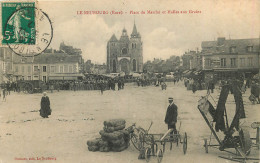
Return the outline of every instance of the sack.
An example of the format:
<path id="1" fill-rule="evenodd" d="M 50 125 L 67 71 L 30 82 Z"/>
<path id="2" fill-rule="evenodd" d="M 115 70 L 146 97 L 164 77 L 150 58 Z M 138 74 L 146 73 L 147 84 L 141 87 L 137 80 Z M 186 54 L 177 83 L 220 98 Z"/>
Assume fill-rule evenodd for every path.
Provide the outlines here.
<path id="1" fill-rule="evenodd" d="M 108 147 L 100 147 L 99 150 L 101 152 L 109 152 L 110 150 L 110 148 Z"/>
<path id="2" fill-rule="evenodd" d="M 115 127 L 123 125 L 125 125 L 126 121 L 123 119 L 111 119 L 113 120 L 104 121 L 104 126 L 107 127 Z"/>
<path id="3" fill-rule="evenodd" d="M 97 146 L 88 146 L 88 150 L 91 151 L 93 151 L 94 152 L 99 150 L 99 147 Z"/>
<path id="4" fill-rule="evenodd" d="M 112 140 L 110 141 L 113 147 L 114 146 L 121 146 L 125 145 L 125 140 L 123 138 L 116 140 Z"/>
<path id="5" fill-rule="evenodd" d="M 111 133 L 112 132 L 122 130 L 125 128 L 125 124 L 122 125 L 114 127 L 110 127 L 104 126 L 104 131 L 107 132 Z"/>
<path id="6" fill-rule="evenodd" d="M 89 140 L 87 141 L 87 145 L 90 146 L 99 146 L 99 143 L 102 141 L 101 138 L 95 138 L 97 139 Z"/>
<path id="7" fill-rule="evenodd" d="M 128 148 L 128 145 L 124 145 L 122 146 L 117 147 L 117 146 L 112 147 L 112 151 L 119 152 L 120 152 Z"/>
<path id="8" fill-rule="evenodd" d="M 108 146 L 108 141 L 101 140 L 98 142 L 98 146 L 101 147 L 108 147 L 109 145 Z"/>
<path id="9" fill-rule="evenodd" d="M 114 140 L 119 139 L 123 137 L 123 133 L 118 131 L 115 131 L 111 133 L 108 133 L 103 130 L 102 130 L 99 132 L 102 137 L 102 140 Z"/>
<path id="10" fill-rule="evenodd" d="M 119 132 L 123 133 L 123 137 L 125 142 L 128 143 L 129 143 L 130 139 L 130 135 L 129 131 L 125 129 L 126 130 L 120 130 Z"/>

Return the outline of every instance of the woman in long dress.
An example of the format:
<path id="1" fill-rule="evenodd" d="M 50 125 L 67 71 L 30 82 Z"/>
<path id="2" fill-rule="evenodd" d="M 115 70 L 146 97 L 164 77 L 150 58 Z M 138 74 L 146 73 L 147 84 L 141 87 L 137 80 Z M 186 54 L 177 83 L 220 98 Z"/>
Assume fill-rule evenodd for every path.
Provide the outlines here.
<path id="1" fill-rule="evenodd" d="M 50 116 L 51 114 L 50 102 L 49 97 L 48 98 L 46 91 L 45 93 L 44 91 L 43 96 L 41 100 L 41 104 L 40 115 L 41 116 L 44 118 L 48 118 L 49 114 Z"/>

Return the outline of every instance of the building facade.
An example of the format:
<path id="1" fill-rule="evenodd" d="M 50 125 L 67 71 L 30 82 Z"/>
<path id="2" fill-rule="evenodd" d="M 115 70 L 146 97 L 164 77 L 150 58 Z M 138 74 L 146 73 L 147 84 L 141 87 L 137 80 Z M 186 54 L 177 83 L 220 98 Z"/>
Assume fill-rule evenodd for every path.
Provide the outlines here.
<path id="1" fill-rule="evenodd" d="M 203 41 L 201 45 L 202 45 L 202 50 L 201 54 L 202 62 L 202 68 L 205 73 L 205 78 L 227 79 L 228 78 L 237 77 L 238 74 L 242 74 L 245 78 L 249 78 L 258 73 L 259 71 L 259 38 L 253 39 L 233 39 L 227 40 L 223 37 L 224 38 L 218 38 L 217 41 Z"/>
<path id="2" fill-rule="evenodd" d="M 76 80 L 77 78 L 82 76 L 80 73 L 81 56 L 77 55 L 69 55 L 65 53 L 43 53 L 43 54 L 33 57 L 28 58 L 19 57 L 15 57 L 13 64 L 14 69 L 13 74 L 13 81 L 22 80 L 41 80 L 45 82 L 49 81 L 50 80 Z"/>
<path id="3" fill-rule="evenodd" d="M 122 34 L 119 40 L 116 37 L 114 33 L 107 44 L 107 72 L 110 73 L 118 73 L 123 72 L 126 74 L 128 74 L 132 72 L 142 72 L 143 70 L 143 46 L 140 33 L 137 30 L 135 23 L 133 29 L 130 39 L 128 36 L 126 29 L 123 29 Z"/>
<path id="4" fill-rule="evenodd" d="M 0 50 L 0 82 L 2 83 L 4 81 L 8 80 L 12 78 L 13 70 L 13 59 L 16 54 L 15 55 L 9 47 L 1 47 Z"/>
<path id="5" fill-rule="evenodd" d="M 81 50 L 74 48 L 71 46 L 67 46 L 63 43 L 61 45 L 62 49 L 57 50 L 49 49 L 45 50 L 45 52 L 40 55 L 33 57 L 25 57 L 19 56 L 12 52 L 11 48 L 5 47 L 0 47 L 0 83 L 9 81 L 26 80 L 41 80 L 45 82 L 52 80 L 75 80 L 79 77 L 83 77 L 81 73 L 83 71 L 82 66 L 84 61 L 81 55 Z M 65 46 L 65 50 L 66 50 L 72 53 L 70 55 L 63 50 Z"/>

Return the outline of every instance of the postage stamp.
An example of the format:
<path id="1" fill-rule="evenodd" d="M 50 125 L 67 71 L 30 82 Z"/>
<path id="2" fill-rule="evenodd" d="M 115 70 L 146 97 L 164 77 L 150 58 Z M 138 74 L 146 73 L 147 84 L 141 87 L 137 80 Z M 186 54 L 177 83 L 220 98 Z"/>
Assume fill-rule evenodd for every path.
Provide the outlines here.
<path id="1" fill-rule="evenodd" d="M 1 4 L 2 10 L 2 33 L 3 37 L 2 44 L 35 44 L 35 32 L 36 34 L 35 25 L 35 2 L 26 2 L 22 3 L 14 2 L 5 2 Z"/>
<path id="2" fill-rule="evenodd" d="M 1 2 L 2 16 L 1 26 L 2 30 L 2 45 L 7 45 L 15 54 L 26 57 L 32 57 L 41 54 L 44 50 L 48 48 L 52 40 L 53 34 L 53 30 L 52 23 L 48 16 L 45 12 L 35 6 L 37 6 L 37 2 Z"/>

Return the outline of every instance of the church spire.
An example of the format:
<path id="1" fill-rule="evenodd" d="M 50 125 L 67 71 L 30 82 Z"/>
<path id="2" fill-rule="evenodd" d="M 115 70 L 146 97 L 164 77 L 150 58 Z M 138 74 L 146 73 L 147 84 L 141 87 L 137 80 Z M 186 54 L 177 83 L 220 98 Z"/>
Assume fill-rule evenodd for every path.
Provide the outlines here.
<path id="1" fill-rule="evenodd" d="M 131 36 L 132 37 L 139 37 L 140 36 L 138 32 L 137 33 L 136 23 L 135 25 L 135 21 L 134 19 L 134 23 L 133 30 Z"/>

